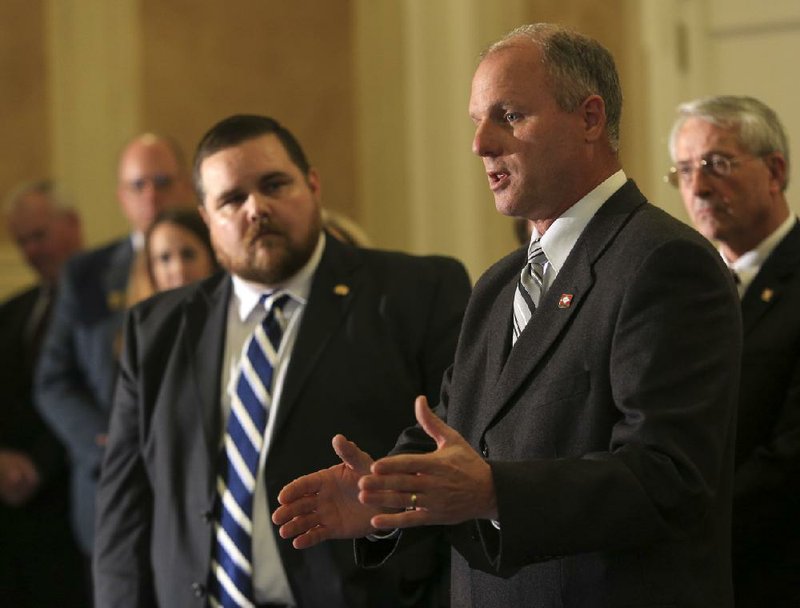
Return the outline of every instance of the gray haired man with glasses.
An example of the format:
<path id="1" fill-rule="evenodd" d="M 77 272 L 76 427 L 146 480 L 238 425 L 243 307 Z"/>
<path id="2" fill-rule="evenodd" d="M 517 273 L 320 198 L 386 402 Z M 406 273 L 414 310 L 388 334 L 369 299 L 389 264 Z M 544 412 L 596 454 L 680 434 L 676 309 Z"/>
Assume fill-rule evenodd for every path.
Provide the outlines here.
<path id="1" fill-rule="evenodd" d="M 690 101 L 681 105 L 669 141 L 673 165 L 666 179 L 679 189 L 690 219 L 702 234 L 718 243 L 720 252 L 736 277 L 742 302 L 744 338 L 737 437 L 733 510 L 733 562 L 736 607 L 800 605 L 800 523 L 800 289 L 800 227 L 784 196 L 789 177 L 789 152 L 786 134 L 776 113 L 759 100 L 749 97 L 721 96 Z"/>

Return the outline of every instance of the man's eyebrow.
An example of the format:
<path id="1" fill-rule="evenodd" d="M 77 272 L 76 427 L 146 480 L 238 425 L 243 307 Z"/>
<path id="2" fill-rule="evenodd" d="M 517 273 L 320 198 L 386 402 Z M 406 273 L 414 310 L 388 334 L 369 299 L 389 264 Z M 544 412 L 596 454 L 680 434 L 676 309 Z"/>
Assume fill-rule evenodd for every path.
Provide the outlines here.
<path id="1" fill-rule="evenodd" d="M 217 194 L 214 198 L 217 200 L 222 200 L 227 198 L 231 196 L 236 193 L 241 191 L 241 187 L 237 186 L 232 187 L 224 190 Z"/>
<path id="2" fill-rule="evenodd" d="M 288 172 L 276 170 L 277 171 L 270 171 L 262 174 L 257 177 L 257 182 L 270 181 L 277 179 L 291 179 L 292 175 Z M 242 186 L 236 185 L 220 192 L 216 197 L 218 199 L 224 199 L 243 190 Z"/>
<path id="3" fill-rule="evenodd" d="M 479 114 L 485 114 L 489 116 L 495 115 L 500 112 L 506 110 L 511 107 L 518 107 L 520 104 L 507 98 L 503 98 L 494 101 L 486 107 L 484 112 L 477 112 L 471 109 L 468 110 L 469 117 L 473 120 L 479 119 Z"/>
<path id="4" fill-rule="evenodd" d="M 282 171 L 272 171 L 263 174 L 259 176 L 258 181 L 262 181 L 275 179 L 282 178 L 291 178 L 291 176 L 288 172 Z"/>
<path id="5" fill-rule="evenodd" d="M 722 156 L 727 158 L 731 158 L 737 155 L 731 151 L 716 149 L 717 148 L 710 150 L 706 151 L 697 157 L 700 159 L 706 159 L 713 156 Z M 683 159 L 676 159 L 675 163 L 691 163 L 693 159 L 687 158 Z"/>

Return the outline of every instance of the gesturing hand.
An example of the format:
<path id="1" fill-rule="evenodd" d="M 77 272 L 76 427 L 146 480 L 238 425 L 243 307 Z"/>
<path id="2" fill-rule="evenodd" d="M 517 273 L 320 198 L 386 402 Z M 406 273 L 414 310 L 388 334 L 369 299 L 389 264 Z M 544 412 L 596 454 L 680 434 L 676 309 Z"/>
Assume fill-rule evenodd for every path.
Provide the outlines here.
<path id="1" fill-rule="evenodd" d="M 292 544 L 297 549 L 308 548 L 328 539 L 355 538 L 363 537 L 376 530 L 370 525 L 370 518 L 379 512 L 378 508 L 361 504 L 358 499 L 358 479 L 368 473 L 373 459 L 342 435 L 336 435 L 332 442 L 334 450 L 341 459 L 342 463 L 297 479 L 285 486 L 277 498 L 281 505 L 272 515 L 273 522 L 280 527 L 279 532 L 282 538 L 295 537 Z"/>
<path id="2" fill-rule="evenodd" d="M 435 440 L 438 449 L 428 454 L 406 454 L 387 457 L 374 462 L 371 467 L 371 474 L 363 476 L 359 482 L 359 500 L 364 504 L 379 508 L 383 511 L 416 507 L 399 513 L 384 513 L 373 516 L 371 522 L 374 527 L 390 529 L 433 524 L 455 524 L 475 518 L 497 519 L 496 500 L 491 470 L 488 464 L 466 441 L 459 433 L 450 427 L 430 410 L 425 397 L 421 396 L 416 398 L 415 409 L 417 421 L 429 436 Z"/>

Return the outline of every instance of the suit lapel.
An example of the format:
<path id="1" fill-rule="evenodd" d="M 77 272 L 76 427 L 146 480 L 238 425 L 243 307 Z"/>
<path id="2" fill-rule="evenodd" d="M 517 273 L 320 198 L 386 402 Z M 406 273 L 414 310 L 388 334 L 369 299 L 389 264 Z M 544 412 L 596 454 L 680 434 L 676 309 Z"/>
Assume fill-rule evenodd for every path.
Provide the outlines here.
<path id="1" fill-rule="evenodd" d="M 121 325 L 121 321 L 126 307 L 126 293 L 128 277 L 133 257 L 133 246 L 129 237 L 120 241 L 112 248 L 108 257 L 106 266 L 98 284 L 102 286 L 102 292 L 101 296 L 104 300 L 102 304 L 105 315 L 107 310 L 117 320 L 112 322 L 111 327 L 116 331 L 117 326 Z"/>
<path id="2" fill-rule="evenodd" d="M 131 240 L 128 238 L 121 241 L 112 251 L 109 260 L 108 270 L 105 279 L 105 289 L 106 293 L 117 292 L 121 292 L 123 297 L 126 287 L 134 254 Z"/>
<path id="3" fill-rule="evenodd" d="M 229 274 L 219 274 L 213 279 L 204 283 L 184 304 L 186 324 L 183 336 L 188 358 L 191 363 L 192 386 L 196 392 L 194 401 L 200 405 L 204 436 L 211 465 L 208 474 L 213 477 L 215 470 L 214 464 L 218 456 L 221 424 L 220 397 L 221 388 L 220 384 L 222 360 L 224 350 L 227 321 L 227 311 L 232 289 Z M 212 478 L 210 487 L 214 487 Z"/>
<path id="4" fill-rule="evenodd" d="M 577 314 L 583 301 L 593 284 L 590 264 L 584 249 L 576 246 L 553 284 L 545 294 L 524 331 L 509 352 L 489 400 L 492 407 L 481 409 L 481 421 L 477 428 L 482 430 L 487 428 L 520 387 L 542 362 L 546 354 L 558 340 L 573 316 Z M 507 309 L 505 325 L 510 326 L 510 308 L 516 283 L 516 278 L 503 289 L 503 299 Z M 565 307 L 558 306 L 563 293 L 571 296 L 570 306 Z M 499 338 L 490 337 L 490 353 L 493 357 L 496 347 L 491 344 Z M 505 334 L 510 335 L 506 326 Z"/>
<path id="5" fill-rule="evenodd" d="M 349 307 L 359 288 L 359 275 L 356 270 L 359 264 L 355 255 L 358 250 L 348 250 L 332 237 L 327 236 L 325 250 L 314 276 L 287 372 L 276 417 L 273 435 L 278 433 L 290 414 L 309 376 L 316 365 L 334 333 L 339 328 Z"/>
<path id="6" fill-rule="evenodd" d="M 800 225 L 796 220 L 794 226 L 769 256 L 745 293 L 742 301 L 743 330 L 746 335 L 758 322 L 781 298 L 786 287 L 800 267 Z"/>
<path id="7" fill-rule="evenodd" d="M 545 294 L 526 328 L 510 351 L 488 401 L 488 407 L 481 408 L 480 420 L 476 428 L 483 432 L 527 380 L 538 373 L 536 369 L 546 362 L 545 355 L 556 345 L 572 319 L 580 312 L 583 303 L 594 283 L 593 267 L 637 208 L 647 202 L 630 179 L 626 184 L 602 205 L 583 231 L 553 283 Z M 515 277 L 503 290 L 500 298 L 508 308 L 505 312 L 495 308 L 492 315 L 506 320 L 506 325 L 510 324 L 510 308 L 516 283 Z M 489 340 L 490 366 L 498 348 L 496 335 L 490 335 Z"/>
<path id="8" fill-rule="evenodd" d="M 522 247 L 520 255 L 514 257 L 512 278 L 508 281 L 492 304 L 488 312 L 487 332 L 488 336 L 487 353 L 487 370 L 489 377 L 500 378 L 501 374 L 506 363 L 511 345 L 512 307 L 520 270 L 525 262 L 527 249 Z"/>

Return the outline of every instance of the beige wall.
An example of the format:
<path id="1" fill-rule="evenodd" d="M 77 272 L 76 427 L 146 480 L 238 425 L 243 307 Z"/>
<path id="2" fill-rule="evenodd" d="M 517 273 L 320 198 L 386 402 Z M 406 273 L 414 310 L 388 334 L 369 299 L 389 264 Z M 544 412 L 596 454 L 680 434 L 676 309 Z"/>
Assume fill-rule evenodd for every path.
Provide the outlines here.
<path id="1" fill-rule="evenodd" d="M 199 138 L 215 122 L 232 113 L 255 113 L 271 115 L 289 127 L 303 143 L 311 162 L 319 168 L 323 178 L 323 198 L 334 208 L 357 217 L 361 212 L 354 193 L 355 166 L 352 10 L 350 0 L 319 1 L 315 0 L 228 0 L 224 2 L 198 2 L 194 0 L 141 0 L 142 42 L 142 125 L 175 134 L 190 156 Z"/>
<path id="2" fill-rule="evenodd" d="M 636 0 L 564 0 L 556 4 L 548 0 L 313 0 L 229 0 L 223 3 L 177 0 L 4 0 L 0 7 L 0 89 L 15 92 L 0 97 L 6 137 L 0 151 L 0 195 L 17 181 L 52 173 L 63 181 L 84 214 L 88 241 L 93 245 L 125 232 L 126 226 L 114 200 L 115 156 L 122 143 L 135 132 L 149 129 L 171 133 L 190 154 L 197 139 L 213 122 L 233 112 L 264 112 L 280 119 L 297 133 L 323 176 L 323 198 L 328 206 L 349 214 L 367 228 L 375 245 L 421 253 L 444 253 L 464 259 L 475 278 L 491 262 L 514 247 L 510 221 L 496 214 L 479 162 L 470 152 L 472 127 L 466 113 L 470 78 L 480 49 L 507 30 L 526 21 L 552 20 L 572 25 L 602 40 L 617 56 L 627 97 L 623 130 L 623 156 L 628 172 L 635 177 L 646 159 L 645 131 L 634 128 L 646 100 L 637 97 L 639 73 Z M 0 231 L 0 297 L 28 279 L 5 234 Z"/>
<path id="3" fill-rule="evenodd" d="M 20 181 L 35 176 L 46 174 L 50 171 L 50 134 L 49 97 L 45 40 L 44 2 L 40 0 L 3 0 L 0 4 L 0 123 L 3 127 L 0 142 L 0 201 L 11 187 Z M 24 284 L 31 280 L 31 275 L 23 265 L 6 231 L 5 222 L 0 221 L 0 297 L 16 286 Z"/>
<path id="4" fill-rule="evenodd" d="M 0 187 L 4 191 L 12 184 L 28 175 L 49 169 L 50 126 L 49 119 L 47 65 L 43 43 L 45 22 L 43 2 L 34 0 L 4 0 L 0 5 L 0 27 L 3 31 L 0 36 L 0 114 L 3 123 L 0 170 Z"/>

